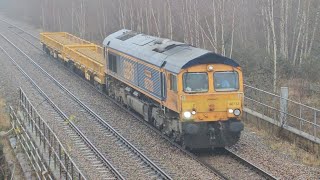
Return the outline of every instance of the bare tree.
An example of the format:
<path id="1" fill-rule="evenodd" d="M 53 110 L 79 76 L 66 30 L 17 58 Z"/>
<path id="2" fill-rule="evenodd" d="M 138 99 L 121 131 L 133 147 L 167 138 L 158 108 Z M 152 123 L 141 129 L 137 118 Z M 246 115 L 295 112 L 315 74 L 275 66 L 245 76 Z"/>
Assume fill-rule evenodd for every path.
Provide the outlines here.
<path id="1" fill-rule="evenodd" d="M 122 0 L 71 0 L 67 1 L 59 0 L 30 0 L 26 1 L 12 0 L 1 0 L 5 3 L 0 4 L 10 6 L 15 11 L 9 11 L 8 14 L 13 14 L 17 17 L 34 22 L 38 22 L 39 26 L 48 31 L 69 31 L 80 36 L 100 41 L 109 34 L 123 28 L 130 29 L 148 34 L 172 39 L 213 51 L 219 54 L 238 59 L 250 68 L 252 64 L 258 63 L 263 68 L 266 76 L 273 81 L 269 85 L 275 92 L 279 84 L 284 64 L 290 63 L 294 68 L 301 69 L 310 62 L 316 62 L 319 51 L 316 47 L 320 45 L 319 25 L 320 11 L 320 0 L 241 0 L 237 1 L 227 0 Z"/>
<path id="2" fill-rule="evenodd" d="M 233 2 L 233 10 L 232 23 L 232 27 L 231 40 L 230 51 L 229 58 L 232 58 L 233 48 L 234 42 L 234 38 L 235 24 L 235 8 L 236 10 L 235 5 Z"/>

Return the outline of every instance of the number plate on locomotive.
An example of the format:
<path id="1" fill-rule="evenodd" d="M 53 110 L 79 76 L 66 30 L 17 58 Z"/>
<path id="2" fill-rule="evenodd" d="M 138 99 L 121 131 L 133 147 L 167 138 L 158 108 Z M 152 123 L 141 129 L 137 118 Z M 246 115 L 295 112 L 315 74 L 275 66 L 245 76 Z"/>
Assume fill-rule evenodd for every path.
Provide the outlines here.
<path id="1" fill-rule="evenodd" d="M 231 108 L 239 108 L 241 106 L 241 102 L 239 101 L 228 101 L 228 107 Z"/>

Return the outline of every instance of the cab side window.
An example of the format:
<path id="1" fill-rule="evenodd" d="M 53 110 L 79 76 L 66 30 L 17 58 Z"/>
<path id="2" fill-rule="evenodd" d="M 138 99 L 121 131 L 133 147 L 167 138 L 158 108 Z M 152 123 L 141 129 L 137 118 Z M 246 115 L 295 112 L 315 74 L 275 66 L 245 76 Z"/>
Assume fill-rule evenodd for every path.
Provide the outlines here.
<path id="1" fill-rule="evenodd" d="M 113 71 L 113 72 L 117 73 L 117 57 L 114 55 L 110 53 L 108 55 L 108 59 L 109 63 L 108 64 L 109 66 L 109 70 Z"/>
<path id="2" fill-rule="evenodd" d="M 172 74 L 170 74 L 170 90 L 175 91 L 173 92 L 177 92 L 177 76 Z"/>

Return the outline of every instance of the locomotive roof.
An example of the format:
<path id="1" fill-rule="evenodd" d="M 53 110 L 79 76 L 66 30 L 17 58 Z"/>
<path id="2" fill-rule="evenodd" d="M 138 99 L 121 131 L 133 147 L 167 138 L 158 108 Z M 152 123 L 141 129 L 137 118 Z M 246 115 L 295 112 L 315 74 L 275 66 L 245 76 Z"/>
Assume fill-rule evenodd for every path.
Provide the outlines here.
<path id="1" fill-rule="evenodd" d="M 214 53 L 207 50 L 196 48 L 190 45 L 179 42 L 173 41 L 168 39 L 164 39 L 143 34 L 140 34 L 130 30 L 123 29 L 112 34 L 105 38 L 103 45 L 139 59 L 156 66 L 160 68 L 163 68 L 174 73 L 179 73 L 181 70 L 194 65 L 203 64 L 224 64 L 229 65 L 235 67 L 239 67 L 239 64 L 233 60 Z"/>

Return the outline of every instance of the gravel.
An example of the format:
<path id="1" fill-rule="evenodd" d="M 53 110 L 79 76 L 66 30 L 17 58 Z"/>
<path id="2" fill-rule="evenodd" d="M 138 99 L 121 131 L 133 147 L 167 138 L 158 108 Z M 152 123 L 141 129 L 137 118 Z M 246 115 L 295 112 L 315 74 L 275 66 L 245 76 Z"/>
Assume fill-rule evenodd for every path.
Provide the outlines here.
<path id="1" fill-rule="evenodd" d="M 11 32 L 6 32 L 5 35 L 11 39 L 31 57 L 35 59 L 39 64 L 58 80 L 62 84 L 83 102 L 114 127 L 125 137 L 159 165 L 163 169 L 175 178 L 191 179 L 215 179 L 217 176 L 210 171 L 169 143 L 158 135 L 145 125 L 135 119 L 117 107 L 85 82 L 74 75 L 65 69 L 61 68 L 61 65 L 44 55 L 24 41 L 15 37 Z M 100 130 L 98 126 L 95 126 L 93 122 L 85 120 L 77 120 L 76 122 L 80 129 L 83 130 L 96 146 L 108 153 L 119 153 L 108 157 L 114 159 L 113 163 L 117 164 L 116 168 L 121 168 L 125 170 L 130 178 L 140 178 L 141 173 L 134 172 L 134 170 L 140 169 L 126 165 L 131 163 L 127 158 L 123 158 L 123 160 L 119 160 L 121 152 L 117 149 L 111 150 L 112 147 L 105 145 L 108 140 L 108 135 Z M 65 98 L 57 96 L 58 90 L 55 92 L 51 92 L 53 87 L 49 81 L 41 80 L 42 78 L 40 74 L 36 75 L 36 70 L 32 67 L 28 67 L 28 72 L 33 73 L 35 77 L 38 77 L 38 81 L 44 89 L 46 93 L 52 94 L 52 100 L 61 106 L 69 116 L 73 115 L 77 118 L 81 118 L 81 112 L 74 111 L 74 107 L 66 102 Z"/>
<path id="2" fill-rule="evenodd" d="M 94 158 L 88 159 L 83 151 L 78 151 L 75 147 L 79 146 L 68 137 L 74 135 L 74 133 L 68 133 L 71 129 L 66 124 L 63 120 L 52 108 L 36 90 L 28 80 L 29 79 L 25 78 L 11 62 L 9 58 L 0 50 L 0 55 L 1 59 L 0 64 L 1 67 L 7 67 L 0 71 L 0 76 L 2 77 L 0 83 L 1 87 L 6 87 L 1 90 L 1 94 L 5 95 L 7 102 L 12 105 L 17 105 L 19 100 L 18 87 L 21 87 L 27 95 L 34 106 L 42 117 L 54 131 L 64 147 L 67 149 L 69 154 L 73 159 L 76 164 L 83 173 L 86 176 L 90 179 L 100 179 L 106 176 L 111 178 L 114 177 L 108 169 L 104 169 L 105 171 L 103 174 L 99 173 L 93 166 L 88 166 L 88 162 L 98 161 Z"/>
<path id="3" fill-rule="evenodd" d="M 251 162 L 266 171 L 269 172 L 280 179 L 319 179 L 320 175 L 320 167 L 314 167 L 308 166 L 299 161 L 295 160 L 290 154 L 281 150 L 274 150 L 267 141 L 269 141 L 270 136 L 269 135 L 265 137 L 258 135 L 251 129 L 245 129 L 240 140 L 236 145 L 231 148 L 238 154 Z M 296 153 L 303 150 L 295 150 L 295 154 Z M 284 145 L 283 148 L 287 148 Z"/>
<path id="4" fill-rule="evenodd" d="M 61 64 L 51 60 L 28 44 L 15 38 L 20 47 L 26 50 L 31 57 L 35 59 L 38 63 L 74 94 L 79 97 L 83 102 L 119 131 L 122 135 L 145 153 L 149 157 L 157 162 L 163 168 L 177 179 L 213 179 L 216 175 L 209 173 L 207 169 L 200 165 L 198 163 L 182 154 L 181 151 L 171 145 L 154 132 L 117 107 L 107 100 L 94 89 L 82 80 L 81 80 L 72 73 L 63 68 Z M 312 167 L 305 165 L 301 162 L 296 160 L 289 155 L 271 148 L 266 139 L 248 129 L 245 129 L 239 142 L 231 149 L 241 156 L 268 172 L 281 179 L 316 179 L 320 177 L 320 167 Z M 217 162 L 226 163 L 223 156 L 213 155 L 207 158 L 207 162 L 223 168 L 227 168 Z M 243 176 L 245 169 L 239 165 L 236 170 L 230 171 L 230 176 L 236 178 L 237 172 L 239 177 L 247 177 L 245 179 L 251 179 L 251 175 L 250 177 Z M 34 34 L 37 34 L 38 31 L 28 25 L 22 24 Z M 0 82 L 11 83 L 2 78 Z M 13 22 L 19 26 L 20 23 Z M 6 89 L 1 87 L 0 89 Z M 256 176 L 252 174 L 254 178 Z"/>
<path id="5" fill-rule="evenodd" d="M 199 155 L 199 157 L 209 164 L 213 166 L 227 177 L 230 179 L 236 180 L 249 179 L 253 179 L 257 180 L 260 179 L 265 179 L 258 174 L 253 170 L 246 166 L 242 164 L 231 156 L 229 155 L 225 152 L 218 152 L 218 150 L 212 153 Z"/>
<path id="6" fill-rule="evenodd" d="M 33 65 L 29 63 L 27 58 L 21 55 L 18 51 L 14 50 L 10 46 L 7 42 L 3 42 L 2 45 L 20 65 L 24 68 L 26 72 L 42 89 L 55 103 L 59 108 L 65 112 L 68 117 L 70 117 L 81 131 L 88 137 L 89 137 L 96 146 L 112 163 L 120 172 L 124 177 L 128 178 L 137 179 L 137 178 L 148 179 L 156 175 L 149 172 L 147 174 L 146 170 L 151 168 L 143 164 L 138 160 L 139 158 L 135 157 L 119 140 L 115 139 L 113 135 L 105 130 L 100 125 L 94 118 L 81 107 L 70 98 L 68 94 L 63 91 L 57 86 L 43 73 L 37 68 Z M 60 127 L 61 130 L 65 131 L 65 129 Z"/>

